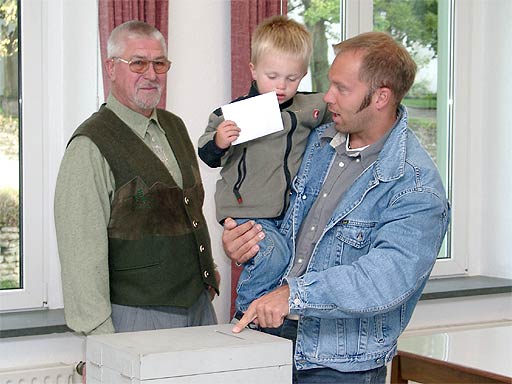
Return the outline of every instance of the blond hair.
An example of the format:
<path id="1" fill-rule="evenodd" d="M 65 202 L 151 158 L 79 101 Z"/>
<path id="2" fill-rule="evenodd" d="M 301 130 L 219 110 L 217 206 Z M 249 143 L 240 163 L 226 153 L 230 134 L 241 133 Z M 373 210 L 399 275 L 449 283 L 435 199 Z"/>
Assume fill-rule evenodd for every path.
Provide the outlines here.
<path id="1" fill-rule="evenodd" d="M 364 82 L 369 86 L 371 93 L 380 87 L 388 87 L 393 93 L 396 105 L 398 105 L 409 90 L 414 82 L 417 68 L 416 64 L 404 46 L 396 41 L 388 34 L 381 32 L 367 32 L 341 42 L 333 46 L 336 55 L 349 51 L 359 51 L 363 53 L 362 63 L 359 72 L 359 79 Z"/>
<path id="2" fill-rule="evenodd" d="M 265 20 L 257 26 L 253 34 L 251 45 L 251 60 L 252 64 L 257 65 L 258 61 L 266 54 L 280 53 L 289 55 L 304 62 L 304 70 L 307 70 L 311 56 L 312 50 L 312 41 L 310 33 L 305 26 L 285 16 L 274 16 Z"/>

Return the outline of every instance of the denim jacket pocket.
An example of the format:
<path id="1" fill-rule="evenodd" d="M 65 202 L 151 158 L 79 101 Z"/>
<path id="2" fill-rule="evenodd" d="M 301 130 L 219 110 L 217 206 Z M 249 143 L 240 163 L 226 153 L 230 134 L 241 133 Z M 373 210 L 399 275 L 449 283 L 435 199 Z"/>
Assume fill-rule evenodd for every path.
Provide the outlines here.
<path id="1" fill-rule="evenodd" d="M 375 224 L 372 222 L 360 222 L 348 220 L 342 220 L 337 227 L 336 236 L 339 240 L 354 247 L 359 249 L 365 247 L 370 243 L 371 236 L 370 235 L 373 228 Z"/>
<path id="2" fill-rule="evenodd" d="M 346 220 L 342 220 L 336 227 L 337 250 L 334 262 L 337 265 L 347 265 L 357 261 L 357 259 L 367 253 L 368 248 L 370 247 L 372 230 L 375 224 L 372 222 L 362 222 Z"/>

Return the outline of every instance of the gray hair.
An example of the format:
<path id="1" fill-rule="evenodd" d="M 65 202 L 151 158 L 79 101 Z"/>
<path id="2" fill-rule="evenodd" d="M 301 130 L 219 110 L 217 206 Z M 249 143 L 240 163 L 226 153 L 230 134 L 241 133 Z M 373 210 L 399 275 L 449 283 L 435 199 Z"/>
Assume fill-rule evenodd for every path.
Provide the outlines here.
<path id="1" fill-rule="evenodd" d="M 107 58 L 118 57 L 124 52 L 126 40 L 140 38 L 151 38 L 159 41 L 162 47 L 165 56 L 167 56 L 167 49 L 164 37 L 160 31 L 150 24 L 141 21 L 133 20 L 122 24 L 113 29 L 107 43 Z"/>

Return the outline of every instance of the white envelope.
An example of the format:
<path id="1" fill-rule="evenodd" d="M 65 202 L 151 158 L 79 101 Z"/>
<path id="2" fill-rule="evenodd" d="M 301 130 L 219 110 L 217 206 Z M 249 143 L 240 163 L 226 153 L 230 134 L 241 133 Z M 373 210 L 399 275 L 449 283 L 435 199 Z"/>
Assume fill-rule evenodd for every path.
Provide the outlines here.
<path id="1" fill-rule="evenodd" d="M 225 105 L 221 107 L 225 120 L 233 120 L 241 130 L 240 135 L 237 140 L 232 143 L 234 145 L 249 141 L 284 129 L 277 97 L 276 92 L 274 91 L 263 94 L 243 100 Z"/>

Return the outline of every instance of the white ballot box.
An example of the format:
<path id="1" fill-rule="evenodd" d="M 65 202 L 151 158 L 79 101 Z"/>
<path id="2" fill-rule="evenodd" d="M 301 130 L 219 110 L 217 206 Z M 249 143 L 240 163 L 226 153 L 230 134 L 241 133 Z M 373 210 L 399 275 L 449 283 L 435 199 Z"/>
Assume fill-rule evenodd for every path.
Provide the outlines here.
<path id="1" fill-rule="evenodd" d="M 247 329 L 238 334 L 231 333 L 232 324 L 223 324 L 210 326 L 182 328 L 91 336 L 87 337 L 86 350 L 86 375 L 88 384 L 103 383 L 144 383 L 159 384 L 166 383 L 217 384 L 229 384 L 292 383 L 292 345 L 291 341 L 260 332 Z"/>

